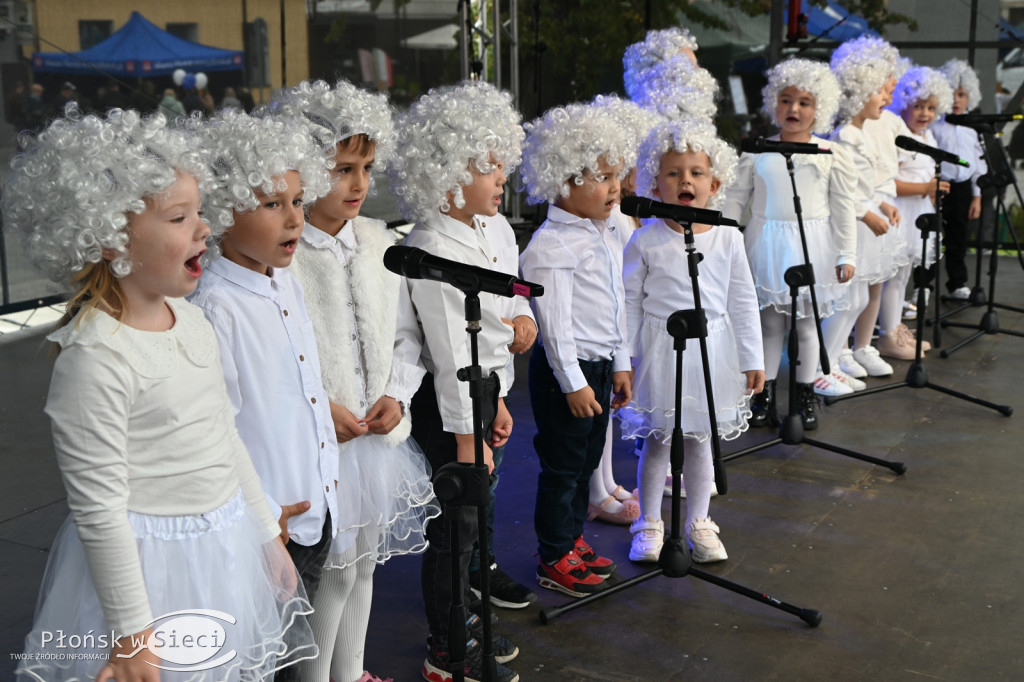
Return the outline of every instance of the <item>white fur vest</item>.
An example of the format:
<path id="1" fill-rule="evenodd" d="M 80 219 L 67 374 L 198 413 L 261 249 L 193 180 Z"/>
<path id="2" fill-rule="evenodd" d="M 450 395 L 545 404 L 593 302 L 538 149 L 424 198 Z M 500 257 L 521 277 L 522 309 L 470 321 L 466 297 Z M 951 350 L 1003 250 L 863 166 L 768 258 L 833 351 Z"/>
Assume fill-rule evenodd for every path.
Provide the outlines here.
<path id="1" fill-rule="evenodd" d="M 398 292 L 401 278 L 385 269 L 382 260 L 384 251 L 396 242 L 383 222 L 359 216 L 342 229 L 354 231 L 356 250 L 347 267 L 341 265 L 336 255 L 329 248 L 317 248 L 302 239 L 289 269 L 299 278 L 304 291 L 304 299 L 317 341 L 324 386 L 331 400 L 345 407 L 358 417 L 365 415 L 376 400 L 384 394 L 391 374 L 393 351 L 396 333 Z M 408 406 L 402 421 L 386 438 L 389 443 L 397 444 L 409 437 L 411 427 Z M 362 357 L 366 363 L 363 369 L 367 392 L 365 405 L 361 407 L 356 368 L 362 366 Z M 354 306 L 356 330 L 349 329 L 351 318 L 345 306 Z"/>

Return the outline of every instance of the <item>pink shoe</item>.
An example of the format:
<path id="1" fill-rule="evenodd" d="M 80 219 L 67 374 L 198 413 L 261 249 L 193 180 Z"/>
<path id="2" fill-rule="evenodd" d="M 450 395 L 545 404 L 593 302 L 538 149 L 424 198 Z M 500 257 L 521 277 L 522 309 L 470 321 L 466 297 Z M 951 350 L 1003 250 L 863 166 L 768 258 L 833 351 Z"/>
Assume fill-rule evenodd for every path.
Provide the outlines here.
<path id="1" fill-rule="evenodd" d="M 393 678 L 389 678 L 383 679 L 365 670 L 362 676 L 355 682 L 394 682 Z"/>

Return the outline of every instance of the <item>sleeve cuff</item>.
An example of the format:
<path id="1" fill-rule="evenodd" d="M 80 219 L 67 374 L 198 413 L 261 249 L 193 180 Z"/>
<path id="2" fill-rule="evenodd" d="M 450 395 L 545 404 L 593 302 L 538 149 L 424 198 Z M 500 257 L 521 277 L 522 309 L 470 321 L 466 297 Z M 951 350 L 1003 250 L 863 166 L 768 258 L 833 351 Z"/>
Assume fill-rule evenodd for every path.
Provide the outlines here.
<path id="1" fill-rule="evenodd" d="M 563 393 L 571 393 L 581 389 L 589 384 L 578 364 L 574 364 L 565 371 L 553 370 L 556 379 Z"/>
<path id="2" fill-rule="evenodd" d="M 624 350 L 621 350 L 613 356 L 613 372 L 617 372 L 628 371 L 632 368 L 629 353 Z"/>

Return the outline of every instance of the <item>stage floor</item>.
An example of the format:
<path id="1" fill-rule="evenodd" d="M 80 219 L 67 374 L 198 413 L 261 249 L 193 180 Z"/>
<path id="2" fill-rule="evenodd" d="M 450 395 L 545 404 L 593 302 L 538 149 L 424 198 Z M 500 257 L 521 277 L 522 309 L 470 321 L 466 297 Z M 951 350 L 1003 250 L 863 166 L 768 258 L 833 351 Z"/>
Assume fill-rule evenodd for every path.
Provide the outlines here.
<path id="1" fill-rule="evenodd" d="M 1024 597 L 1019 583 L 1024 557 L 1021 529 L 1024 518 L 1024 338 L 1001 334 L 982 337 L 946 360 L 929 351 L 925 365 L 933 382 L 1017 409 L 1013 417 L 932 390 L 903 388 L 821 408 L 821 426 L 811 437 L 908 466 L 905 475 L 812 447 L 782 445 L 727 463 L 729 493 L 712 499 L 711 511 L 731 558 L 702 569 L 793 605 L 820 610 L 824 621 L 813 629 L 795 616 L 694 578 L 656 578 L 542 626 L 538 611 L 566 602 L 561 595 L 537 588 L 540 604 L 520 611 L 498 610 L 499 628 L 517 642 L 522 652 L 512 664 L 524 680 L 592 681 L 733 680 L 1018 680 L 1024 672 Z M 0 679 L 9 679 L 31 619 L 49 545 L 67 512 L 43 410 L 50 365 L 40 333 L 7 339 L 0 347 L 0 437 L 4 475 L 0 483 L 0 597 L 4 606 L 0 630 Z M 510 402 L 516 425 L 502 468 L 497 507 L 497 556 L 505 572 L 535 587 L 536 544 L 532 523 L 537 471 L 524 358 L 519 358 L 519 380 Z M 419 588 L 419 559 L 407 557 L 393 560 L 378 570 L 365 664 L 372 672 L 403 682 L 419 679 L 426 630 Z M 619 564 L 619 577 L 631 577 L 646 569 L 628 561 L 629 529 L 592 521 L 585 532 L 589 543 Z M 996 301 L 1024 307 L 1024 274 L 1015 258 L 1001 257 Z M 636 459 L 627 443 L 618 442 L 614 453 L 617 481 L 630 489 L 636 482 Z M 722 448 L 729 453 L 776 435 L 759 429 Z M 1002 328 L 1024 333 L 1024 315 L 999 310 Z M 969 335 L 965 329 L 946 329 L 942 335 L 946 348 Z M 984 309 L 971 307 L 954 319 L 976 324 Z M 903 380 L 909 362 L 895 362 L 894 380 Z M 871 388 L 891 380 L 868 379 Z"/>

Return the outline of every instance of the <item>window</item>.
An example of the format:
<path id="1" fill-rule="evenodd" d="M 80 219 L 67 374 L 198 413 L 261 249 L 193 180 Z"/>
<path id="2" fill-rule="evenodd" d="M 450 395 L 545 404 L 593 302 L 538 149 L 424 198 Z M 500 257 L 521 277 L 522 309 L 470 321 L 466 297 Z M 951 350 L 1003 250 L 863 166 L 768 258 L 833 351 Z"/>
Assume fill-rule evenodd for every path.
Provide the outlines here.
<path id="1" fill-rule="evenodd" d="M 193 22 L 187 23 L 170 23 L 166 24 L 166 31 L 173 35 L 186 40 L 197 43 L 199 42 L 199 33 L 198 24 Z"/>
<path id="2" fill-rule="evenodd" d="M 90 48 L 110 37 L 113 31 L 113 21 L 107 20 L 82 20 L 78 22 L 79 28 L 80 50 L 85 50 Z"/>

